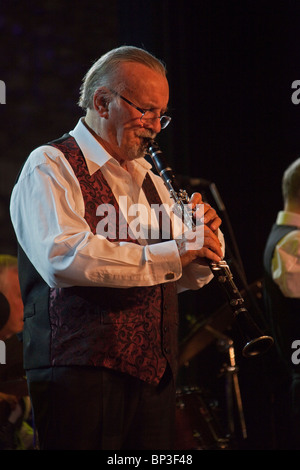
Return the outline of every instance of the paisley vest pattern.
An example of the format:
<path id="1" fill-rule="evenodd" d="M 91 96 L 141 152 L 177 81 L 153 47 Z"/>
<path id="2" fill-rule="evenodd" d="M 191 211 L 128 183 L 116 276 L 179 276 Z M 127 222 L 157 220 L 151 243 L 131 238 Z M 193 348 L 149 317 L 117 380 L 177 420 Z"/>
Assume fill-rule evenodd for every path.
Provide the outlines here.
<path id="1" fill-rule="evenodd" d="M 21 287 L 24 303 L 24 356 L 25 368 L 77 365 L 86 366 L 101 366 L 132 375 L 153 384 L 159 384 L 168 362 L 175 377 L 177 370 L 178 312 L 176 283 L 172 282 L 149 287 L 119 288 L 91 287 L 48 288 L 29 261 L 24 252 L 20 249 L 19 259 L 20 271 L 27 272 L 22 277 Z M 100 169 L 92 175 L 89 174 L 84 157 L 74 138 L 68 134 L 49 144 L 61 150 L 71 166 L 80 184 L 85 206 L 85 218 L 94 235 L 101 216 L 96 215 L 99 204 L 109 204 L 114 206 L 117 216 L 117 239 L 118 227 L 128 223 L 124 220 L 120 220 L 119 207 Z M 137 243 L 127 235 L 127 241 Z M 39 337 L 44 331 L 43 340 Z"/>

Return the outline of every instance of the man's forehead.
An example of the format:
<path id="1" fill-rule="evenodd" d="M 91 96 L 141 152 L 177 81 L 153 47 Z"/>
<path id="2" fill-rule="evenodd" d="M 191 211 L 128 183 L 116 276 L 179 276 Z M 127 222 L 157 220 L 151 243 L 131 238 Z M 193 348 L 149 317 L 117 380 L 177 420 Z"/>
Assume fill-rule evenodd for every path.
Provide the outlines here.
<path id="1" fill-rule="evenodd" d="M 138 81 L 167 81 L 165 76 L 158 71 L 144 64 L 136 62 L 125 62 L 120 65 L 120 70 L 119 77 L 125 79 L 123 80 L 129 83 L 134 83 Z"/>

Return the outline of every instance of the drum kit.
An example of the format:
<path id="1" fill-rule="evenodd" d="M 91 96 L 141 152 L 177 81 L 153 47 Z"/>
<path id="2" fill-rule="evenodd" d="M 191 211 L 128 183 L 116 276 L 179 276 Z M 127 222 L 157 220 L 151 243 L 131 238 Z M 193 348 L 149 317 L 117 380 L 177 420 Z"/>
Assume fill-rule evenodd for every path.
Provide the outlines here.
<path id="1" fill-rule="evenodd" d="M 184 338 L 180 341 L 179 354 L 179 370 L 194 367 L 193 362 L 202 357 L 204 364 L 209 367 L 211 348 L 216 349 L 222 356 L 222 364 L 219 370 L 214 371 L 213 366 L 209 372 L 225 377 L 222 383 L 224 399 L 221 404 L 227 409 L 220 411 L 220 405 L 205 384 L 184 384 L 177 389 L 176 400 L 176 449 L 213 450 L 230 450 L 238 448 L 238 440 L 247 440 L 247 431 L 239 382 L 239 367 L 237 366 L 235 337 L 232 333 L 234 319 L 230 309 L 226 303 L 219 308 L 205 319 L 194 321 Z M 262 299 L 262 282 L 258 280 L 250 286 L 251 294 L 259 303 Z M 198 374 L 202 376 L 201 359 Z"/>
<path id="2" fill-rule="evenodd" d="M 188 194 L 197 191 L 201 193 L 204 200 L 216 208 L 223 221 L 222 230 L 225 229 L 226 251 L 236 275 L 242 287 L 241 296 L 234 282 L 229 264 L 227 273 L 224 277 L 224 269 L 217 273 L 218 269 L 212 270 L 217 281 L 227 295 L 227 302 L 222 304 L 205 318 L 198 320 L 191 315 L 192 321 L 179 345 L 179 376 L 182 369 L 188 370 L 191 366 L 198 359 L 200 366 L 196 363 L 196 370 L 190 374 L 193 378 L 204 375 L 201 366 L 210 367 L 209 353 L 212 347 L 227 357 L 216 373 L 224 378 L 224 394 L 223 407 L 227 408 L 225 412 L 217 413 L 216 401 L 206 389 L 206 384 L 200 386 L 188 380 L 177 390 L 176 441 L 177 448 L 208 450 L 220 450 L 237 448 L 239 442 L 247 439 L 247 431 L 239 382 L 239 368 L 236 356 L 237 349 L 246 358 L 264 354 L 273 344 L 273 338 L 264 334 L 258 325 L 262 319 L 262 281 L 258 280 L 249 286 L 237 244 L 225 205 L 215 184 L 209 180 L 193 179 L 179 175 L 179 184 L 186 188 Z M 209 374 L 215 374 L 211 368 Z M 213 292 L 212 299 L 216 297 Z M 237 331 L 240 338 L 236 336 Z"/>

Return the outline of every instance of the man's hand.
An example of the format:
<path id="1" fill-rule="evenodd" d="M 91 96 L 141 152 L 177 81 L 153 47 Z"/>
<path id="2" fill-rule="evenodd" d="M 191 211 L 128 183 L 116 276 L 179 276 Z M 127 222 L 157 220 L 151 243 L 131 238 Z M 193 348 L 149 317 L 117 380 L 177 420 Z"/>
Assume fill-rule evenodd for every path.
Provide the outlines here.
<path id="1" fill-rule="evenodd" d="M 204 202 L 203 203 L 202 195 L 199 193 L 195 193 L 191 196 L 190 200 L 189 205 L 191 209 L 195 209 L 197 205 L 203 204 L 204 210 L 204 219 L 202 222 L 210 228 L 213 232 L 217 232 L 217 231 L 220 226 L 222 222 L 221 218 L 217 214 L 215 209 L 211 207 L 208 203 Z M 194 213 L 194 215 L 197 219 L 197 209 Z M 200 211 L 202 217 L 202 211 Z"/>
<path id="2" fill-rule="evenodd" d="M 195 260 L 201 264 L 207 264 L 207 260 L 218 262 L 221 261 L 223 254 L 220 242 L 216 234 L 222 222 L 215 210 L 208 204 L 203 202 L 201 194 L 197 193 L 194 193 L 189 203 L 190 209 L 194 210 L 193 214 L 196 219 L 195 229 L 193 231 L 189 230 L 179 238 L 176 239 L 176 241 L 183 268 Z M 202 205 L 201 209 L 196 207 L 201 204 Z"/>

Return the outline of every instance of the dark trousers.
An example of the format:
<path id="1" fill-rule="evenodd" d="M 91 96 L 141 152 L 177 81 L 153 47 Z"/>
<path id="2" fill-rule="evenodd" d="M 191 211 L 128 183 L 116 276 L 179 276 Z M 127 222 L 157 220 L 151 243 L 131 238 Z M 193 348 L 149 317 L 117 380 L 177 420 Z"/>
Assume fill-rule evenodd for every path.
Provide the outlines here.
<path id="1" fill-rule="evenodd" d="M 169 367 L 158 386 L 151 385 L 128 375 L 102 368 L 88 367 L 54 367 L 45 369 L 38 369 L 27 371 L 27 378 L 33 409 L 35 424 L 38 434 L 39 446 L 41 450 L 121 450 L 129 449 L 168 450 L 173 449 L 173 438 L 175 422 L 175 384 Z"/>

